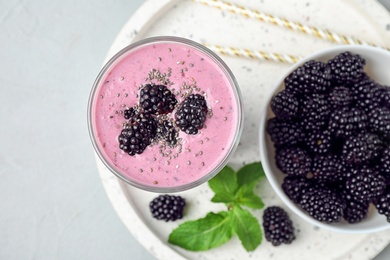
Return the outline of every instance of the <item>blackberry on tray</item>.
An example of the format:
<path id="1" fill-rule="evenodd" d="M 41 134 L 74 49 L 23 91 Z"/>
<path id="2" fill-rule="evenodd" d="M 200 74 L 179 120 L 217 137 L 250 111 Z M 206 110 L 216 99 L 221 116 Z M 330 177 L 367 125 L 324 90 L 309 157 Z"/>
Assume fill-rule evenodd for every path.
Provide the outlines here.
<path id="1" fill-rule="evenodd" d="M 185 199 L 179 196 L 175 196 L 166 194 L 164 195 L 160 195 L 156 198 L 151 201 L 149 205 L 150 210 L 153 217 L 159 220 L 170 221 L 174 221 L 183 217 L 183 211 L 186 204 Z"/>
<path id="2" fill-rule="evenodd" d="M 263 214 L 263 225 L 265 236 L 267 241 L 271 242 L 273 246 L 278 246 L 282 244 L 282 243 L 287 244 L 291 244 L 295 237 L 293 224 L 291 220 L 285 210 L 280 207 L 276 206 L 271 206 L 266 208 Z"/>

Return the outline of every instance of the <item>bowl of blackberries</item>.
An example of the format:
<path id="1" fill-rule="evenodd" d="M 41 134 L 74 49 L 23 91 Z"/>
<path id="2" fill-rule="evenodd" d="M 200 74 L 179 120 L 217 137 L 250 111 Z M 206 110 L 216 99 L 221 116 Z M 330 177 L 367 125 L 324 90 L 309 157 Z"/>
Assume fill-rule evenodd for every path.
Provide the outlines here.
<path id="1" fill-rule="evenodd" d="M 266 175 L 275 192 L 290 209 L 305 220 L 321 228 L 347 233 L 369 233 L 390 229 L 390 52 L 380 48 L 367 46 L 343 45 L 323 50 L 308 56 L 292 66 L 275 85 L 266 102 L 260 125 L 260 155 Z"/>

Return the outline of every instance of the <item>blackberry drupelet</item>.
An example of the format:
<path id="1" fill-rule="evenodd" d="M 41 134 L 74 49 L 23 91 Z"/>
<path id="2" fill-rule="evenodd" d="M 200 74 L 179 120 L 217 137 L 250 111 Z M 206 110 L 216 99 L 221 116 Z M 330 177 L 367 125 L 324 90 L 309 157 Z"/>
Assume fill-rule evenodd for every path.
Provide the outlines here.
<path id="1" fill-rule="evenodd" d="M 183 211 L 186 204 L 185 199 L 179 196 L 175 196 L 166 194 L 164 195 L 160 195 L 156 198 L 151 201 L 149 205 L 150 210 L 153 217 L 159 220 L 174 221 L 183 217 Z"/>
<path id="2" fill-rule="evenodd" d="M 383 148 L 383 144 L 379 137 L 375 134 L 369 133 L 362 133 L 357 135 L 351 136 L 346 140 L 342 148 L 342 159 L 348 164 L 358 166 L 364 164 L 368 164 L 378 158 L 381 153 Z"/>
<path id="3" fill-rule="evenodd" d="M 381 175 L 371 168 L 363 167 L 359 169 L 355 169 L 355 173 L 350 176 L 346 181 L 345 187 L 347 191 L 351 194 L 352 198 L 359 201 L 370 202 L 374 201 L 378 197 L 385 191 L 386 185 L 385 178 Z"/>
<path id="4" fill-rule="evenodd" d="M 285 193 L 293 202 L 298 203 L 300 202 L 302 196 L 309 188 L 313 186 L 313 182 L 309 179 L 305 177 L 288 175 L 284 179 L 282 184 L 282 188 Z"/>
<path id="5" fill-rule="evenodd" d="M 343 162 L 336 155 L 332 154 L 328 154 L 326 155 L 316 156 L 313 158 L 311 171 L 313 175 L 313 179 L 331 183 L 342 181 L 345 175 L 346 175 L 347 169 Z"/>
<path id="6" fill-rule="evenodd" d="M 366 130 L 368 123 L 368 118 L 366 114 L 362 111 L 356 108 L 350 108 L 352 109 L 345 108 L 341 108 L 343 109 L 335 110 L 330 116 L 328 129 L 335 137 L 342 138 L 346 138 L 355 134 L 362 131 Z"/>
<path id="7" fill-rule="evenodd" d="M 353 103 L 353 98 L 352 94 L 353 92 L 348 87 L 342 86 L 336 86 L 332 91 L 330 94 L 329 99 L 331 105 L 334 109 L 338 109 L 344 107 L 350 107 Z"/>
<path id="8" fill-rule="evenodd" d="M 157 125 L 155 119 L 151 115 L 140 112 L 141 113 L 136 113 L 124 124 L 124 128 L 118 138 L 119 144 L 120 149 L 132 156 L 136 154 L 141 154 L 152 141 L 156 134 L 156 129 Z"/>
<path id="9" fill-rule="evenodd" d="M 276 150 L 275 160 L 278 168 L 284 173 L 289 175 L 302 176 L 306 176 L 310 171 L 311 163 L 311 159 L 309 155 L 308 155 L 306 151 L 298 147 L 285 147 Z"/>
<path id="10" fill-rule="evenodd" d="M 357 54 L 355 55 L 349 52 L 345 52 L 339 54 L 332 59 L 327 63 L 330 68 L 331 73 L 333 82 L 340 84 L 346 84 L 353 83 L 358 81 L 362 78 L 364 74 L 364 70 L 365 60 L 361 56 Z"/>
<path id="11" fill-rule="evenodd" d="M 325 63 L 319 61 L 311 60 L 299 67 L 287 76 L 284 81 L 286 90 L 292 93 L 298 94 L 305 93 L 303 94 L 317 92 L 315 93 L 327 92 L 331 86 L 330 81 L 330 71 L 328 67 Z"/>
<path id="12" fill-rule="evenodd" d="M 329 190 L 316 188 L 312 188 L 304 194 L 303 194 L 301 199 L 300 204 L 303 210 L 304 210 L 315 219 L 321 222 L 332 223 L 338 222 L 341 220 L 343 212 L 345 205 L 343 201 L 333 192 Z"/>
<path id="13" fill-rule="evenodd" d="M 383 137 L 387 139 L 390 139 L 390 108 L 383 107 L 379 107 L 374 109 L 369 113 L 369 126 L 371 130 L 372 131 Z"/>
<path id="14" fill-rule="evenodd" d="M 298 99 L 292 93 L 288 92 L 285 90 L 279 92 L 272 98 L 271 103 L 271 108 L 274 113 L 277 117 L 289 118 L 290 117 L 296 117 L 298 112 L 299 104 Z"/>
<path id="15" fill-rule="evenodd" d="M 180 129 L 188 134 L 192 135 L 197 134 L 199 129 L 202 129 L 206 120 L 208 110 L 207 105 L 205 98 L 201 95 L 197 94 L 190 94 L 181 104 L 175 115 L 176 124 Z"/>
<path id="16" fill-rule="evenodd" d="M 379 214 L 385 215 L 387 218 L 387 220 L 390 224 L 390 188 L 387 188 L 387 189 L 382 195 L 377 198 L 374 204 Z"/>
<path id="17" fill-rule="evenodd" d="M 169 113 L 173 111 L 177 103 L 175 96 L 166 86 L 162 85 L 156 85 L 146 84 L 140 91 L 140 105 L 143 110 L 148 113 L 155 114 L 165 114 Z"/>
<path id="18" fill-rule="evenodd" d="M 267 129 L 268 134 L 270 135 L 271 139 L 276 147 L 287 145 L 294 145 L 304 140 L 304 134 L 298 122 L 294 120 L 274 117 L 268 120 Z"/>
<path id="19" fill-rule="evenodd" d="M 330 152 L 332 147 L 332 137 L 329 131 L 327 130 L 323 131 L 317 130 L 315 130 L 310 132 L 306 133 L 305 139 L 305 143 L 311 153 L 312 154 L 317 155 L 326 154 Z"/>
<path id="20" fill-rule="evenodd" d="M 282 244 L 282 243 L 287 244 L 291 244 L 295 237 L 293 224 L 291 220 L 285 210 L 280 207 L 276 206 L 271 206 L 266 208 L 263 214 L 263 225 L 265 236 L 267 241 L 271 242 L 273 246 L 278 246 Z"/>
<path id="21" fill-rule="evenodd" d="M 178 134 L 179 134 L 175 127 L 174 123 L 169 119 L 162 119 L 158 120 L 157 125 L 156 139 L 165 142 L 168 146 L 173 147 L 177 144 L 178 140 Z"/>

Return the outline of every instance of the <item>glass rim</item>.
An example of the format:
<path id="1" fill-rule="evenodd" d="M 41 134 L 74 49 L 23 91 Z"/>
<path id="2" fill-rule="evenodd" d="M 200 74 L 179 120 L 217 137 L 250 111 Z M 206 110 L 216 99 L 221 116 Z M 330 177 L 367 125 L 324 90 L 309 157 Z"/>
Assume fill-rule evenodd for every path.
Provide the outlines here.
<path id="1" fill-rule="evenodd" d="M 94 82 L 89 96 L 87 114 L 87 119 L 89 135 L 95 151 L 102 163 L 116 176 L 123 181 L 135 187 L 146 191 L 159 193 L 168 192 L 173 193 L 188 190 L 198 186 L 213 178 L 229 161 L 237 147 L 243 130 L 244 111 L 241 92 L 237 80 L 228 66 L 221 58 L 208 48 L 194 41 L 185 38 L 174 36 L 157 36 L 143 39 L 130 44 L 119 51 L 104 64 Z M 233 140 L 230 144 L 229 148 L 222 160 L 209 172 L 205 174 L 197 180 L 178 186 L 153 186 L 138 182 L 124 175 L 112 165 L 105 157 L 98 144 L 94 129 L 93 108 L 96 101 L 96 96 L 99 89 L 100 83 L 103 78 L 109 70 L 115 63 L 120 61 L 123 56 L 128 52 L 149 44 L 158 43 L 163 43 L 165 42 L 169 42 L 187 45 L 194 48 L 203 53 L 213 60 L 224 73 L 233 89 L 237 103 L 237 125 Z"/>

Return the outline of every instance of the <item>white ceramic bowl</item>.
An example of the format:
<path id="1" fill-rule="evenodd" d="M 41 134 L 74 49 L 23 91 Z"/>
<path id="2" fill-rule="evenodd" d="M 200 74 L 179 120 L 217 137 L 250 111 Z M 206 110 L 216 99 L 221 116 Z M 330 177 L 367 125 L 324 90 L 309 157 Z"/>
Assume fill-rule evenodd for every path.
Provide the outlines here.
<path id="1" fill-rule="evenodd" d="M 365 70 L 368 75 L 377 82 L 389 86 L 390 84 L 390 52 L 379 48 L 365 46 L 344 45 L 326 49 L 312 54 L 306 57 L 295 64 L 276 82 L 266 102 L 260 124 L 259 142 L 260 148 L 260 156 L 265 173 L 272 187 L 281 199 L 292 211 L 305 220 L 310 223 L 323 228 L 344 233 L 371 233 L 390 229 L 390 223 L 386 222 L 386 217 L 377 213 L 371 204 L 368 216 L 361 222 L 354 224 L 350 224 L 345 221 L 337 223 L 329 224 L 317 221 L 309 215 L 296 204 L 288 198 L 282 189 L 281 185 L 285 176 L 276 166 L 274 157 L 275 151 L 273 144 L 266 130 L 267 123 L 268 119 L 274 116 L 270 107 L 270 101 L 275 94 L 284 88 L 284 79 L 294 70 L 309 60 L 317 60 L 325 62 L 334 57 L 338 54 L 347 51 L 352 53 L 361 55 L 366 61 Z"/>

